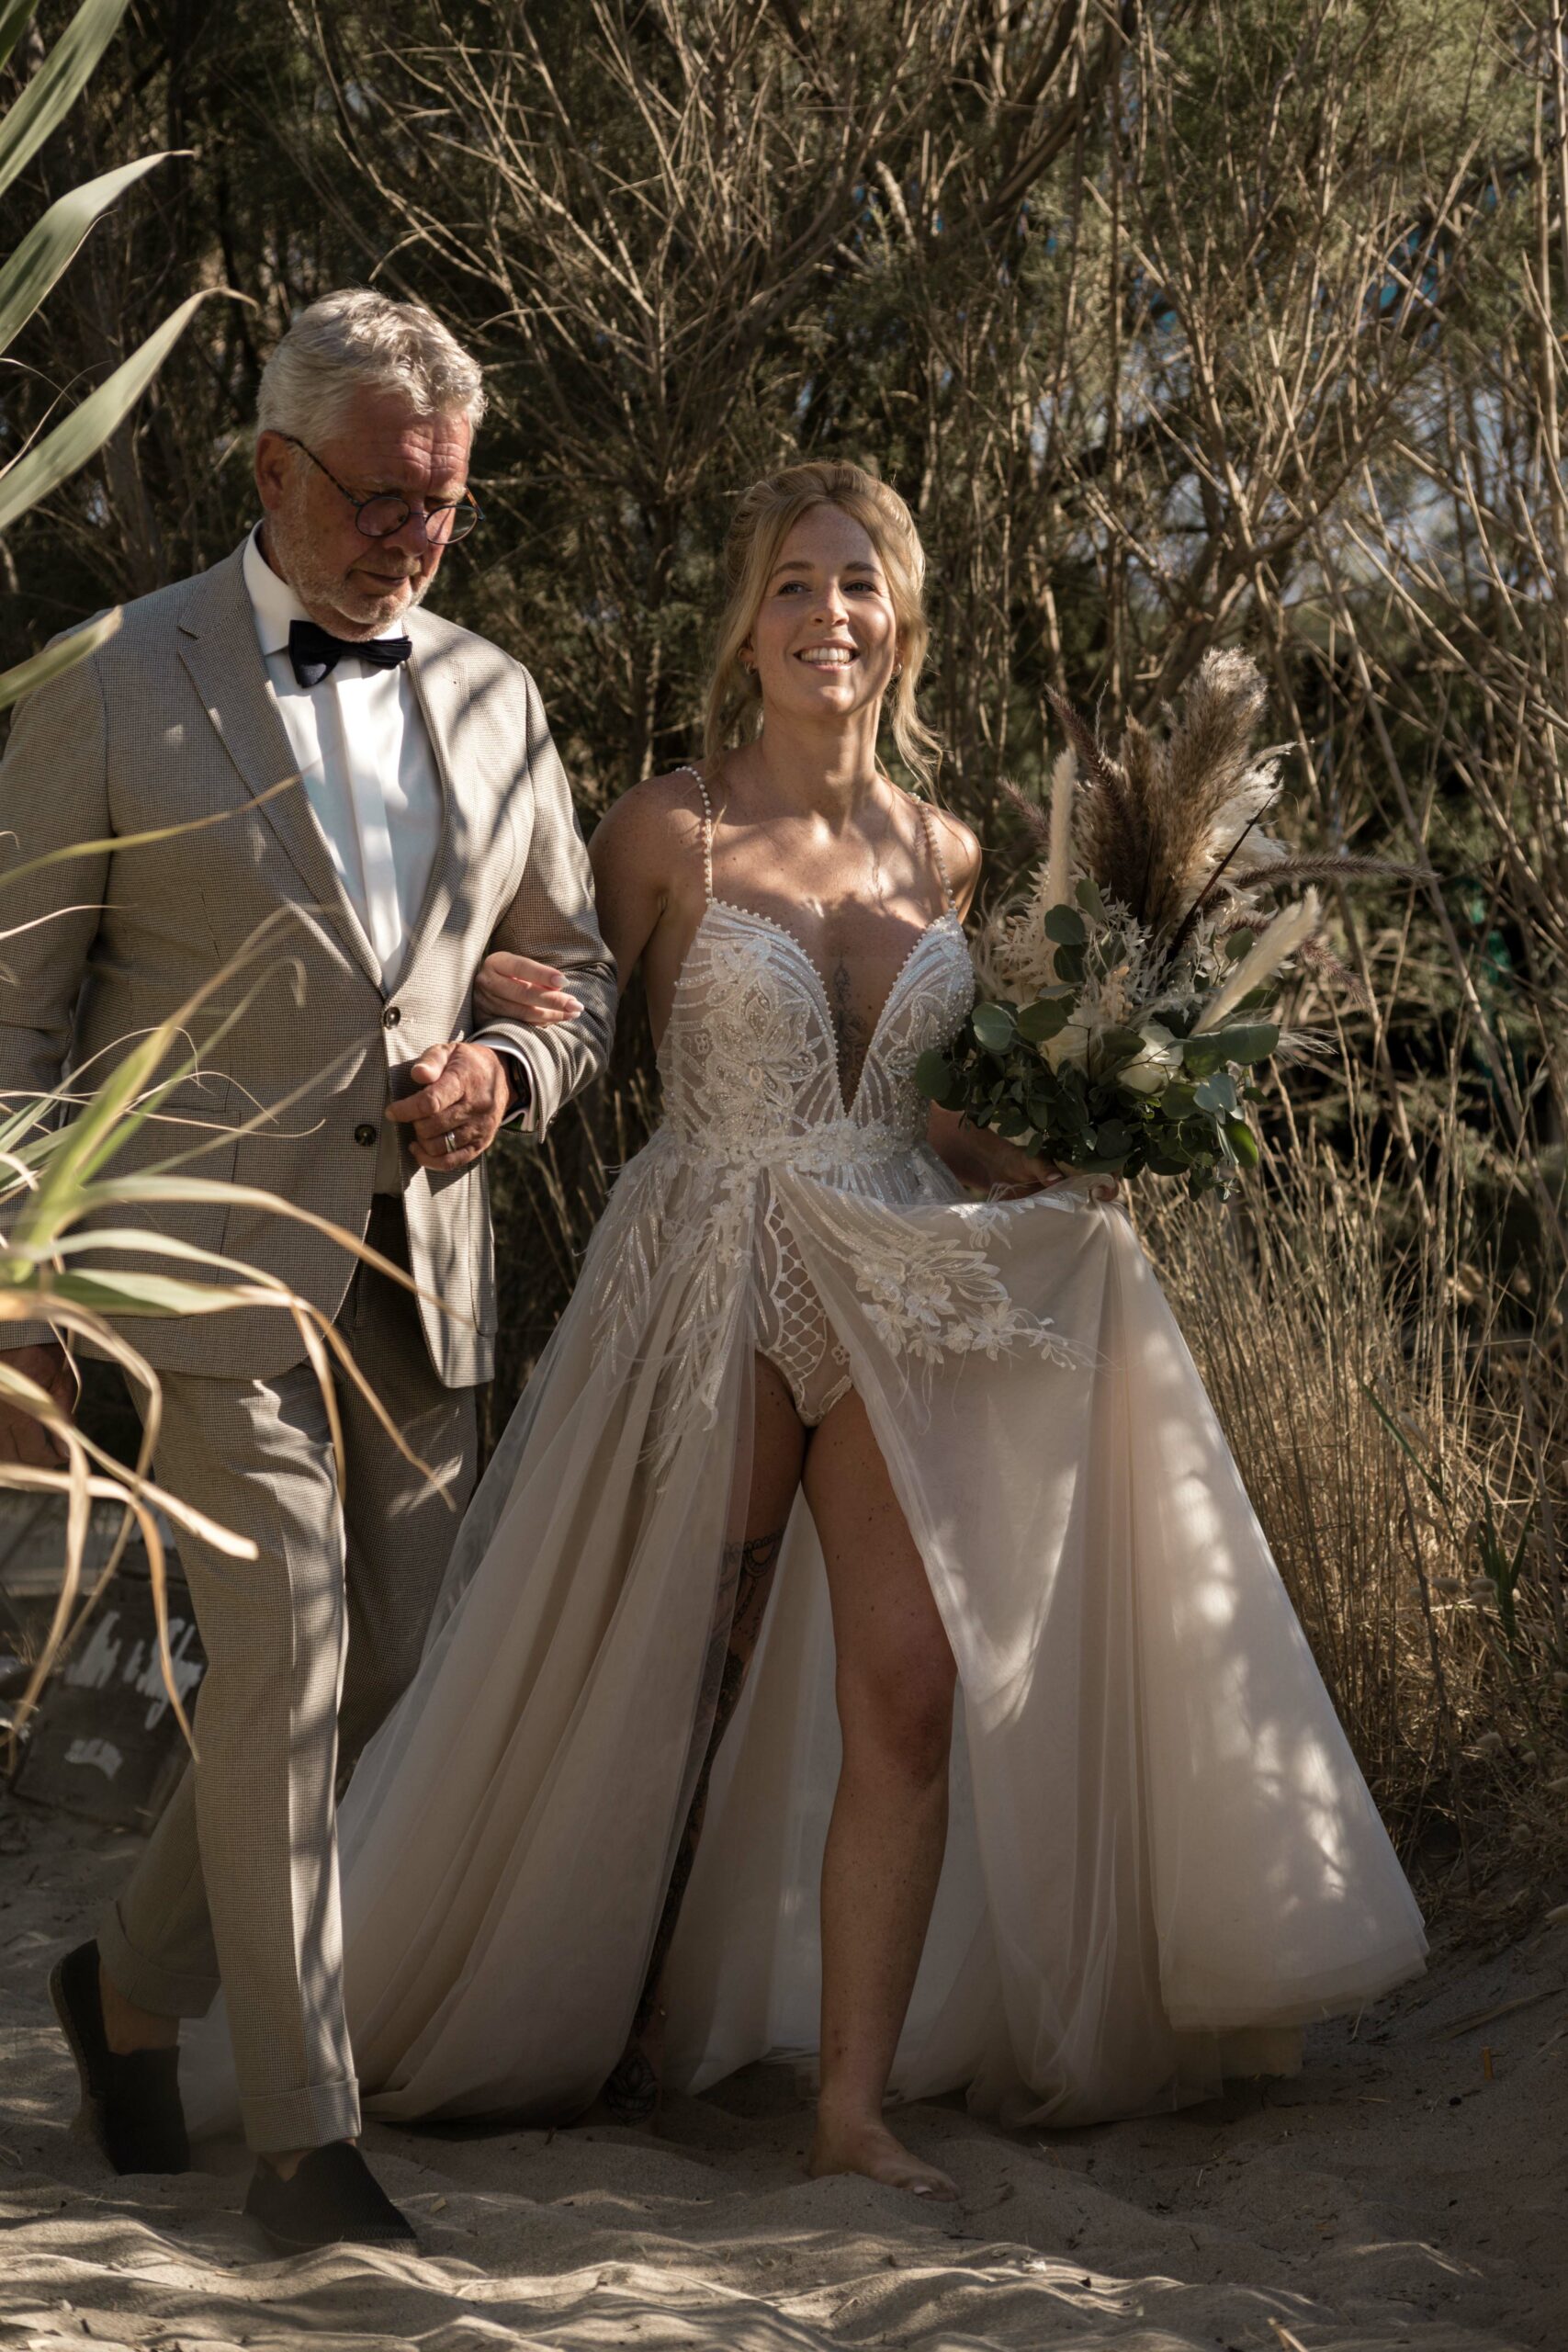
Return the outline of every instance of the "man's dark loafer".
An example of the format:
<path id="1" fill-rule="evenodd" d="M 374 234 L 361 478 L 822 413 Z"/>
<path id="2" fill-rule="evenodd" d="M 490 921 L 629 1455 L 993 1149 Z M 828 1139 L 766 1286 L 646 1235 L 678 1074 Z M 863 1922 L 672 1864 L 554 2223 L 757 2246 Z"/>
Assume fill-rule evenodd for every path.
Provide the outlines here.
<path id="1" fill-rule="evenodd" d="M 95 1940 L 76 1948 L 57 1964 L 49 1979 L 51 2001 L 78 2072 L 82 2103 L 74 2129 L 94 2143 L 118 2174 L 181 2173 L 190 2169 L 190 2146 L 177 2086 L 178 2048 L 117 2054 L 109 2049 L 104 2028 L 98 1979 L 99 1955 Z"/>
<path id="2" fill-rule="evenodd" d="M 258 2162 L 243 2209 L 279 2253 L 299 2253 L 344 2243 L 412 2248 L 418 2243 L 410 2223 L 380 2188 L 356 2145 L 339 2141 L 309 2152 L 287 2181 L 265 2159 Z"/>

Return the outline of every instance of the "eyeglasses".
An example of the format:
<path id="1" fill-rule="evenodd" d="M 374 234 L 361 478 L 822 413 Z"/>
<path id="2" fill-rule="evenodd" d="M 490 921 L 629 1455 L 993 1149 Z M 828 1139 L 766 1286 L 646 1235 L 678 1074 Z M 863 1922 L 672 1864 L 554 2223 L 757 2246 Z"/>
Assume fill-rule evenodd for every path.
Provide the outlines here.
<path id="1" fill-rule="evenodd" d="M 379 493 L 361 501 L 302 442 L 291 435 L 280 434 L 277 437 L 300 449 L 354 507 L 357 530 L 373 540 L 386 538 L 400 531 L 414 514 L 414 508 L 395 493 Z M 442 547 L 468 536 L 481 519 L 481 510 L 466 490 L 458 501 L 435 503 L 423 507 L 419 517 L 426 544 Z"/>

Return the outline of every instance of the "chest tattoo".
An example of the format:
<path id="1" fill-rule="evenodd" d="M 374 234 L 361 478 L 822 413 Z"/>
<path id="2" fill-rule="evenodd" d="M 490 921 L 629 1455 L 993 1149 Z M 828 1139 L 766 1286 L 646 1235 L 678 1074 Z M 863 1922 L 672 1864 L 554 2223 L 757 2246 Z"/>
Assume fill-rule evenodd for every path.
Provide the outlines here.
<path id="1" fill-rule="evenodd" d="M 841 958 L 831 971 L 829 992 L 835 1035 L 837 1066 L 840 1087 L 847 1102 L 853 1099 L 870 1042 L 870 1026 L 853 1001 L 849 967 Z"/>

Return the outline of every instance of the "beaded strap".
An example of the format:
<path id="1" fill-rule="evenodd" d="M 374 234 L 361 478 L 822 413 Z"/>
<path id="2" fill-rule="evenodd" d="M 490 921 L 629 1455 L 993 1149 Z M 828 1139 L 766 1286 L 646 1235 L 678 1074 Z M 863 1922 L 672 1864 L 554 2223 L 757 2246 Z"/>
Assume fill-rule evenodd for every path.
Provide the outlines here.
<path id="1" fill-rule="evenodd" d="M 690 774 L 697 784 L 703 805 L 702 831 L 705 882 L 705 902 L 711 902 L 713 898 L 712 810 L 706 786 L 699 771 L 689 763 L 681 763 L 674 772 Z"/>
<path id="2" fill-rule="evenodd" d="M 956 912 L 956 901 L 941 846 L 939 835 L 929 806 L 923 800 L 918 802 L 932 857 L 940 876 L 947 908 L 950 912 Z"/>

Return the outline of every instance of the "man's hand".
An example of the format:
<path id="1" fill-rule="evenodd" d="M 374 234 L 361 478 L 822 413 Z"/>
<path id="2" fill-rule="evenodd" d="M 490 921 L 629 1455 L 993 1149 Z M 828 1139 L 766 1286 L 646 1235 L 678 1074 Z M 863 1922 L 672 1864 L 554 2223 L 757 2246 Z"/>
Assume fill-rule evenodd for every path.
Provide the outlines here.
<path id="1" fill-rule="evenodd" d="M 52 1468 L 65 1458 L 65 1448 L 21 1404 L 0 1396 L 0 1461 Z M 9 1368 L 45 1389 L 65 1417 L 71 1418 L 76 1399 L 76 1383 L 62 1344 L 51 1342 L 4 1349 L 4 1362 Z"/>
<path id="2" fill-rule="evenodd" d="M 583 1008 L 566 988 L 561 971 L 516 954 L 497 950 L 484 959 L 474 983 L 475 1004 L 487 1020 L 514 1020 L 537 1028 L 551 1026 L 577 1019 Z"/>
<path id="3" fill-rule="evenodd" d="M 510 1097 L 507 1073 L 501 1056 L 486 1046 L 466 1042 L 431 1046 L 412 1065 L 411 1074 L 417 1091 L 389 1104 L 389 1116 L 412 1128 L 411 1148 L 417 1165 L 444 1172 L 463 1169 L 478 1159 L 492 1142 L 507 1114 Z"/>

